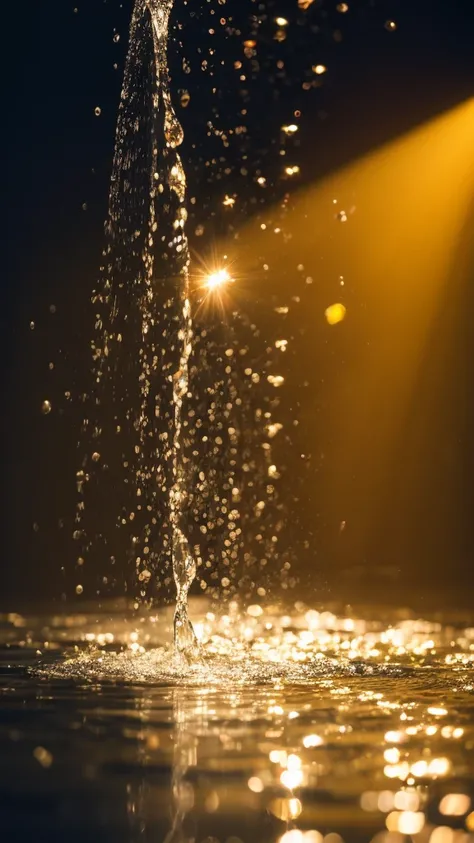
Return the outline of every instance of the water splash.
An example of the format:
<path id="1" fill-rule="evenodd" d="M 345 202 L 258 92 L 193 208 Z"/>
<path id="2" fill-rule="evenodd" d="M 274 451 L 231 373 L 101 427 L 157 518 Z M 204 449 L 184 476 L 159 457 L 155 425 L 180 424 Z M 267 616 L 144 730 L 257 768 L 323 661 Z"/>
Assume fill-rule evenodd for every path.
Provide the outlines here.
<path id="1" fill-rule="evenodd" d="M 108 553 L 111 567 L 124 549 L 135 564 L 142 599 L 146 596 L 146 587 L 154 571 L 164 572 L 171 565 L 177 592 L 175 640 L 178 651 L 195 651 L 195 636 L 187 614 L 187 594 L 197 571 L 186 536 L 187 468 L 181 440 L 183 407 L 188 394 L 189 366 L 193 335 L 189 294 L 189 248 L 184 228 L 186 219 L 186 178 L 177 147 L 183 142 L 183 131 L 172 107 L 167 60 L 169 21 L 174 0 L 136 0 L 132 18 L 129 49 L 120 104 L 110 196 L 103 282 L 91 300 L 99 311 L 96 315 L 97 336 L 93 343 L 95 389 L 88 397 L 88 412 L 83 429 L 94 442 L 77 475 L 80 495 L 88 484 L 88 519 L 84 518 L 86 501 L 82 496 L 77 510 L 75 538 L 84 542 L 84 556 L 97 554 L 98 545 Z M 95 516 L 96 527 L 90 525 Z"/>

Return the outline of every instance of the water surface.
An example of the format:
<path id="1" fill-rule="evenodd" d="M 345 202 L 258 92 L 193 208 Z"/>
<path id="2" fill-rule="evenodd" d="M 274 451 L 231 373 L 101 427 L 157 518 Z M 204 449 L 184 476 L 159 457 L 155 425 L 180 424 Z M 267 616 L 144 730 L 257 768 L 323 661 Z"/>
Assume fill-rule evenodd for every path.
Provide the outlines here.
<path id="1" fill-rule="evenodd" d="M 353 841 L 402 842 L 407 836 L 426 843 L 467 843 L 474 840 L 474 627 L 467 618 L 419 620 L 405 610 L 386 614 L 381 608 L 322 611 L 298 604 L 285 614 L 278 608 L 251 606 L 242 614 L 234 603 L 220 619 L 201 601 L 191 602 L 191 611 L 202 646 L 202 660 L 191 665 L 172 653 L 172 611 L 140 616 L 119 605 L 100 610 L 92 605 L 83 614 L 4 615 L 1 622 L 0 823 L 5 840 L 137 841 L 216 843 L 337 843 Z"/>

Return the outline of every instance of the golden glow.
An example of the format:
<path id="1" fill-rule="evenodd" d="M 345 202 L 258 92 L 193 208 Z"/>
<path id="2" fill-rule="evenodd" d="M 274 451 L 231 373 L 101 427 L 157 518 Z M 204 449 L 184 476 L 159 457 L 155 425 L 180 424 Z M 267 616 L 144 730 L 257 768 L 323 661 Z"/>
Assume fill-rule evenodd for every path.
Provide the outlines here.
<path id="1" fill-rule="evenodd" d="M 279 798 L 273 799 L 269 804 L 268 811 L 280 820 L 287 822 L 290 820 L 295 819 L 301 814 L 302 808 L 302 804 L 300 800 L 294 797 L 289 798 Z"/>
<path id="2" fill-rule="evenodd" d="M 297 165 L 292 165 L 294 166 L 289 166 L 285 167 L 285 171 L 286 175 L 291 176 L 295 175 L 300 172 L 300 167 Z"/>
<path id="3" fill-rule="evenodd" d="M 212 273 L 207 276 L 204 281 L 204 285 L 209 291 L 213 291 L 227 284 L 232 280 L 230 275 L 227 269 L 224 268 Z"/>
<path id="4" fill-rule="evenodd" d="M 448 713 L 447 709 L 440 707 L 439 707 L 434 706 L 427 709 L 428 713 L 434 716 L 446 716 Z"/>
<path id="5" fill-rule="evenodd" d="M 288 25 L 288 21 L 286 18 L 282 17 L 277 17 L 275 20 L 275 22 L 278 26 L 283 27 L 287 26 Z"/>
<path id="6" fill-rule="evenodd" d="M 423 828 L 425 823 L 425 817 L 422 812 L 402 811 L 393 811 L 386 817 L 386 826 L 389 831 L 396 832 L 406 835 L 418 834 Z"/>
<path id="7" fill-rule="evenodd" d="M 324 74 L 327 70 L 326 66 L 322 64 L 315 64 L 317 65 L 313 65 L 312 69 L 313 71 L 316 75 L 320 75 Z"/>
<path id="8" fill-rule="evenodd" d="M 251 791 L 255 793 L 261 793 L 264 789 L 264 785 L 262 781 L 259 777 L 251 777 L 248 781 L 248 786 Z"/>
<path id="9" fill-rule="evenodd" d="M 278 274 L 290 278 L 300 263 L 311 273 L 315 253 L 325 268 L 325 277 L 334 279 L 334 299 L 326 304 L 341 303 L 336 290 L 357 290 L 357 309 L 343 298 L 348 310 L 343 327 L 359 351 L 332 368 L 331 383 L 327 385 L 328 415 L 319 435 L 330 437 L 332 466 L 323 489 L 326 511 L 334 517 L 352 501 L 343 478 L 357 477 L 357 518 L 346 523 L 351 529 L 351 555 L 362 558 L 380 527 L 379 496 L 392 470 L 420 379 L 434 325 L 445 302 L 460 294 L 460 285 L 467 282 L 467 268 L 458 270 L 457 263 L 468 250 L 467 227 L 474 191 L 474 160 L 471 152 L 474 139 L 474 100 L 470 100 L 294 194 L 285 221 L 285 230 L 293 233 L 284 250 L 278 250 Z M 266 242 L 275 226 L 272 210 L 265 216 L 249 220 L 239 232 L 239 248 L 255 265 L 268 247 Z M 317 286 L 312 284 L 307 302 L 309 324 L 318 325 Z M 303 353 L 311 362 L 314 352 L 313 331 L 307 330 Z M 299 183 L 300 177 L 293 174 L 294 159 L 282 166 L 284 179 Z M 413 478 L 419 495 L 427 494 L 425 473 Z M 452 401 L 442 412 L 447 424 L 457 411 Z M 335 207 L 346 209 L 347 223 L 335 219 Z M 413 453 L 423 434 L 413 431 Z M 308 451 L 317 449 L 317 441 L 310 441 Z M 281 297 L 284 291 L 278 290 L 282 305 L 291 304 Z M 336 286 L 342 273 L 345 286 Z M 272 280 L 267 274 L 261 285 Z"/>
<path id="10" fill-rule="evenodd" d="M 311 734 L 303 737 L 303 746 L 306 748 L 312 748 L 320 746 L 324 743 L 323 739 L 319 735 L 315 734 Z"/>
<path id="11" fill-rule="evenodd" d="M 471 799 L 467 794 L 457 793 L 451 793 L 445 795 L 441 800 L 439 807 L 439 812 L 445 816 L 463 816 L 469 812 L 471 805 Z"/>
<path id="12" fill-rule="evenodd" d="M 346 313 L 346 308 L 343 304 L 339 303 L 335 303 L 327 308 L 325 311 L 325 318 L 329 325 L 335 325 L 342 321 L 345 317 Z"/>
<path id="13" fill-rule="evenodd" d="M 298 131 L 298 126 L 295 124 L 288 124 L 290 125 L 285 125 L 281 127 L 283 132 L 288 135 L 292 135 Z"/>

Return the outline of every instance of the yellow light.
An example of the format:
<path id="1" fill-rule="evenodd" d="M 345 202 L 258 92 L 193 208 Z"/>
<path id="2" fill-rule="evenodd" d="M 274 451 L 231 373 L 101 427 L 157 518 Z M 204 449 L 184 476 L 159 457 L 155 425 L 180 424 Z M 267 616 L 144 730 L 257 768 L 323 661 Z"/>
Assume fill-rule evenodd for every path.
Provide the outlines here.
<path id="1" fill-rule="evenodd" d="M 248 786 L 251 791 L 255 793 L 260 793 L 264 790 L 264 786 L 262 780 L 258 777 L 251 777 L 248 781 Z"/>
<path id="2" fill-rule="evenodd" d="M 296 133 L 298 130 L 298 126 L 295 124 L 288 124 L 290 125 L 286 125 L 282 126 L 282 130 L 285 134 L 290 135 Z"/>
<path id="3" fill-rule="evenodd" d="M 295 770 L 285 770 L 281 773 L 280 777 L 280 781 L 283 786 L 290 790 L 292 790 L 300 786 L 303 780 L 303 772 L 297 769 Z"/>
<path id="4" fill-rule="evenodd" d="M 399 731 L 387 731 L 384 736 L 384 740 L 389 743 L 399 743 L 403 741 L 404 737 L 403 732 Z"/>
<path id="5" fill-rule="evenodd" d="M 398 825 L 398 831 L 404 835 L 409 835 L 418 834 L 423 829 L 425 822 L 425 817 L 423 812 L 402 811 L 400 815 Z"/>
<path id="6" fill-rule="evenodd" d="M 346 312 L 346 308 L 343 304 L 339 303 L 335 303 L 327 308 L 325 311 L 326 322 L 327 321 L 329 325 L 334 325 L 340 322 L 345 318 Z"/>
<path id="7" fill-rule="evenodd" d="M 327 69 L 325 65 L 321 64 L 319 64 L 312 66 L 312 68 L 313 72 L 317 75 L 321 75 L 325 73 Z"/>
<path id="8" fill-rule="evenodd" d="M 320 746 L 324 743 L 323 739 L 317 734 L 311 734 L 303 737 L 303 744 L 305 748 L 312 748 Z"/>
<path id="9" fill-rule="evenodd" d="M 233 207 L 235 204 L 235 198 L 230 196 L 226 195 L 223 201 L 223 205 L 227 207 Z"/>
<path id="10" fill-rule="evenodd" d="M 287 26 L 288 25 L 288 21 L 286 18 L 282 17 L 277 17 L 275 20 L 276 24 L 281 27 Z"/>
<path id="11" fill-rule="evenodd" d="M 435 758 L 429 763 L 428 772 L 429 775 L 435 777 L 440 776 L 447 775 L 451 767 L 451 763 L 449 759 L 445 757 L 441 757 L 439 758 Z"/>
<path id="12" fill-rule="evenodd" d="M 206 277 L 204 282 L 204 286 L 211 291 L 216 289 L 230 282 L 231 281 L 231 277 L 229 273 L 226 269 L 221 269 L 217 271 L 212 273 Z"/>
<path id="13" fill-rule="evenodd" d="M 300 169 L 298 165 L 292 165 L 294 166 L 289 166 L 285 167 L 285 173 L 289 176 L 295 175 L 295 174 L 299 173 Z"/>
<path id="14" fill-rule="evenodd" d="M 439 807 L 440 813 L 445 816 L 462 816 L 468 813 L 471 806 L 471 799 L 467 794 L 457 793 L 451 793 L 445 795 L 441 800 Z"/>

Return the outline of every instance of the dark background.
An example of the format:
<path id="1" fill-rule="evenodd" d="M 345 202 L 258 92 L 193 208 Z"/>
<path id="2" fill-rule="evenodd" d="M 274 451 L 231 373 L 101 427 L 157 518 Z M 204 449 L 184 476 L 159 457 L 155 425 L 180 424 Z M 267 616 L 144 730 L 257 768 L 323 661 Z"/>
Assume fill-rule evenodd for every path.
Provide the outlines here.
<path id="1" fill-rule="evenodd" d="M 5 204 L 2 321 L 4 537 L 1 570 L 1 605 L 13 609 L 25 599 L 60 597 L 72 558 L 70 536 L 73 510 L 78 415 L 73 399 L 87 378 L 86 356 L 90 322 L 88 303 L 100 260 L 118 105 L 132 2 L 77 0 L 77 4 L 54 0 L 48 4 L 24 3 L 4 32 L 8 72 L 4 79 L 3 179 Z M 295 594 L 327 599 L 393 601 L 431 607 L 471 605 L 473 585 L 472 474 L 473 457 L 472 346 L 473 264 L 468 230 L 461 278 L 435 331 L 424 362 L 422 382 L 392 468 L 384 483 L 384 505 L 363 548 L 351 553 L 350 533 L 342 546 L 315 474 L 308 473 L 298 531 L 310 535 L 314 554 L 302 555 Z M 264 158 L 274 131 L 288 115 L 288 105 L 304 109 L 305 137 L 300 156 L 309 183 L 473 95 L 474 89 L 474 11 L 459 1 L 351 2 L 348 15 L 337 14 L 335 3 L 315 1 L 293 41 L 279 45 L 264 36 L 270 25 L 262 24 L 261 71 L 250 84 L 249 125 L 259 140 L 259 155 Z M 192 194 L 202 197 L 203 214 L 223 187 L 202 168 L 209 155 L 206 121 L 213 118 L 211 88 L 218 85 L 221 118 L 233 117 L 236 101 L 217 60 L 242 56 L 242 40 L 252 34 L 256 4 L 239 0 L 216 6 L 217 14 L 234 14 L 243 36 L 211 41 L 217 52 L 214 77 L 201 73 L 199 50 L 209 47 L 209 8 L 195 1 L 174 11 L 181 24 L 182 54 L 191 58 L 192 73 L 183 73 L 177 41 L 171 56 L 174 86 L 191 92 L 190 106 L 180 115 L 185 128 L 184 156 Z M 321 60 L 331 67 L 331 76 L 305 100 L 300 88 L 305 68 Z M 296 0 L 279 0 L 258 6 L 262 15 L 296 17 Z M 322 379 L 330 379 L 338 364 L 337 353 L 318 359 Z M 280 54 L 286 61 L 287 75 L 276 81 L 267 68 Z M 40 406 L 46 397 L 52 401 L 55 411 L 43 417 Z M 391 18 L 398 23 L 395 33 L 387 32 L 383 23 Z M 345 508 L 357 512 L 357 488 Z M 301 470 L 295 457 L 294 473 Z"/>

